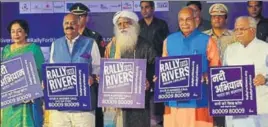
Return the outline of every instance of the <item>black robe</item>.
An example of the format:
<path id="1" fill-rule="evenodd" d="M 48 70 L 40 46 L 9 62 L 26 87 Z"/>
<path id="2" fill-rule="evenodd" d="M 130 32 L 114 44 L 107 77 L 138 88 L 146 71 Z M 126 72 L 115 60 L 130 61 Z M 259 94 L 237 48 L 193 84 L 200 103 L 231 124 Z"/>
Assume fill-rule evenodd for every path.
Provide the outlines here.
<path id="1" fill-rule="evenodd" d="M 151 43 L 149 42 L 144 38 L 140 36 L 139 35 L 138 40 L 136 46 L 135 51 L 131 51 L 121 54 L 121 58 L 128 58 L 133 59 L 134 57 L 138 59 L 147 59 L 147 63 L 146 76 L 147 80 L 151 83 L 150 87 L 152 87 L 153 83 L 152 81 L 154 73 L 155 67 L 155 58 L 157 55 L 155 50 Z M 124 127 L 150 127 L 150 111 L 149 107 L 150 93 L 148 89 L 145 94 L 145 109 L 122 109 L 123 111 L 123 123 Z"/>

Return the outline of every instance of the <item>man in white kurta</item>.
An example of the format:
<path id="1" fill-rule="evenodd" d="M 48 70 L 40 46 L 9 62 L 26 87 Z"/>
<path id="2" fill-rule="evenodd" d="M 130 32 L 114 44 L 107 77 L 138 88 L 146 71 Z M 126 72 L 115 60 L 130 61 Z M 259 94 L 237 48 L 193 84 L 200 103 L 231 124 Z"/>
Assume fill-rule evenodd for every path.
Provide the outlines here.
<path id="1" fill-rule="evenodd" d="M 268 127 L 268 79 L 268 44 L 263 41 L 256 38 L 256 23 L 254 19 L 249 17 L 239 17 L 235 23 L 235 35 L 237 42 L 232 44 L 228 46 L 225 52 L 223 65 L 247 65 L 254 64 L 255 68 L 255 77 L 253 81 L 256 88 L 257 106 L 257 111 L 258 115 L 244 116 L 226 116 L 226 127 Z"/>

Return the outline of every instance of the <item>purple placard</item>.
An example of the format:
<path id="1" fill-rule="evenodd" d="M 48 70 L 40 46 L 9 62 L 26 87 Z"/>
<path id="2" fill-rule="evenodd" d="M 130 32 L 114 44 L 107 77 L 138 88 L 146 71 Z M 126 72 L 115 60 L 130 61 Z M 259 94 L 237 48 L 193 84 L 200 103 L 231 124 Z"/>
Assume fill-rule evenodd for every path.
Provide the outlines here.
<path id="1" fill-rule="evenodd" d="M 213 116 L 239 115 L 256 115 L 257 113 L 256 100 L 256 96 L 255 87 L 253 84 L 253 79 L 255 75 L 254 66 L 252 65 L 244 65 L 242 66 L 231 66 L 215 67 L 211 67 L 209 73 L 210 95 L 210 115 Z"/>
<path id="2" fill-rule="evenodd" d="M 98 107 L 107 107 L 128 108 L 144 108 L 145 106 L 145 91 L 146 69 L 146 60 L 144 59 L 102 59 L 101 62 L 101 67 L 99 87 L 98 103 Z"/>
<path id="3" fill-rule="evenodd" d="M 86 63 L 57 63 L 53 64 L 43 64 L 42 67 L 43 68 L 44 90 L 45 105 L 46 109 L 67 110 L 90 110 L 91 108 L 90 97 L 90 90 L 88 82 L 89 70 L 89 65 Z"/>
<path id="4" fill-rule="evenodd" d="M 154 101 L 157 102 L 176 101 L 183 100 L 200 99 L 201 97 L 201 78 L 202 70 L 201 72 L 202 64 L 202 56 L 200 55 L 190 55 L 188 56 L 179 56 L 165 57 L 157 58 L 156 61 L 156 76 L 158 77 L 155 84 L 154 97 Z"/>
<path id="5" fill-rule="evenodd" d="M 31 52 L 18 56 L 14 57 L 11 59 L 1 62 L 1 108 L 2 108 L 13 105 L 22 103 L 23 101 L 27 101 L 35 99 L 43 96 L 43 92 L 38 74 L 36 67 L 36 64 L 32 53 Z"/>

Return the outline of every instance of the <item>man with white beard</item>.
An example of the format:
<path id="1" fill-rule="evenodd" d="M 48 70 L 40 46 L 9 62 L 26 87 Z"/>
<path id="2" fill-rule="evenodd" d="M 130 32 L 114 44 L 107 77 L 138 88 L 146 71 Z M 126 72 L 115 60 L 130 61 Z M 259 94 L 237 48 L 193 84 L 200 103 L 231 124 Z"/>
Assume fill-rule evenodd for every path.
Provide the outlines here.
<path id="1" fill-rule="evenodd" d="M 104 126 L 108 126 L 123 127 L 150 127 L 150 121 L 149 98 L 149 88 L 153 83 L 152 79 L 154 74 L 154 59 L 156 56 L 155 50 L 151 44 L 146 39 L 139 36 L 140 32 L 140 27 L 138 23 L 138 16 L 134 12 L 126 11 L 119 11 L 113 16 L 114 32 L 115 36 L 110 43 L 106 46 L 105 57 L 108 58 L 113 58 L 117 59 L 124 58 L 134 59 L 132 58 L 143 59 L 147 59 L 147 74 L 145 102 L 145 109 L 124 109 L 108 108 L 104 108 Z"/>

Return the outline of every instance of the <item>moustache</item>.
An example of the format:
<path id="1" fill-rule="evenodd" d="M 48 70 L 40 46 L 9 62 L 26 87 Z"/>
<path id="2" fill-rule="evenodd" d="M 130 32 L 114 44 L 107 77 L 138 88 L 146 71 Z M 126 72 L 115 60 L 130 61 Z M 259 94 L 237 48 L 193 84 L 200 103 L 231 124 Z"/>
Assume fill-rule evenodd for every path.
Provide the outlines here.
<path id="1" fill-rule="evenodd" d="M 129 31 L 125 29 L 124 29 L 119 31 L 122 33 L 125 33 Z"/>
<path id="2" fill-rule="evenodd" d="M 72 29 L 70 30 L 74 30 L 74 28 L 72 27 L 66 27 L 65 30 Z"/>

